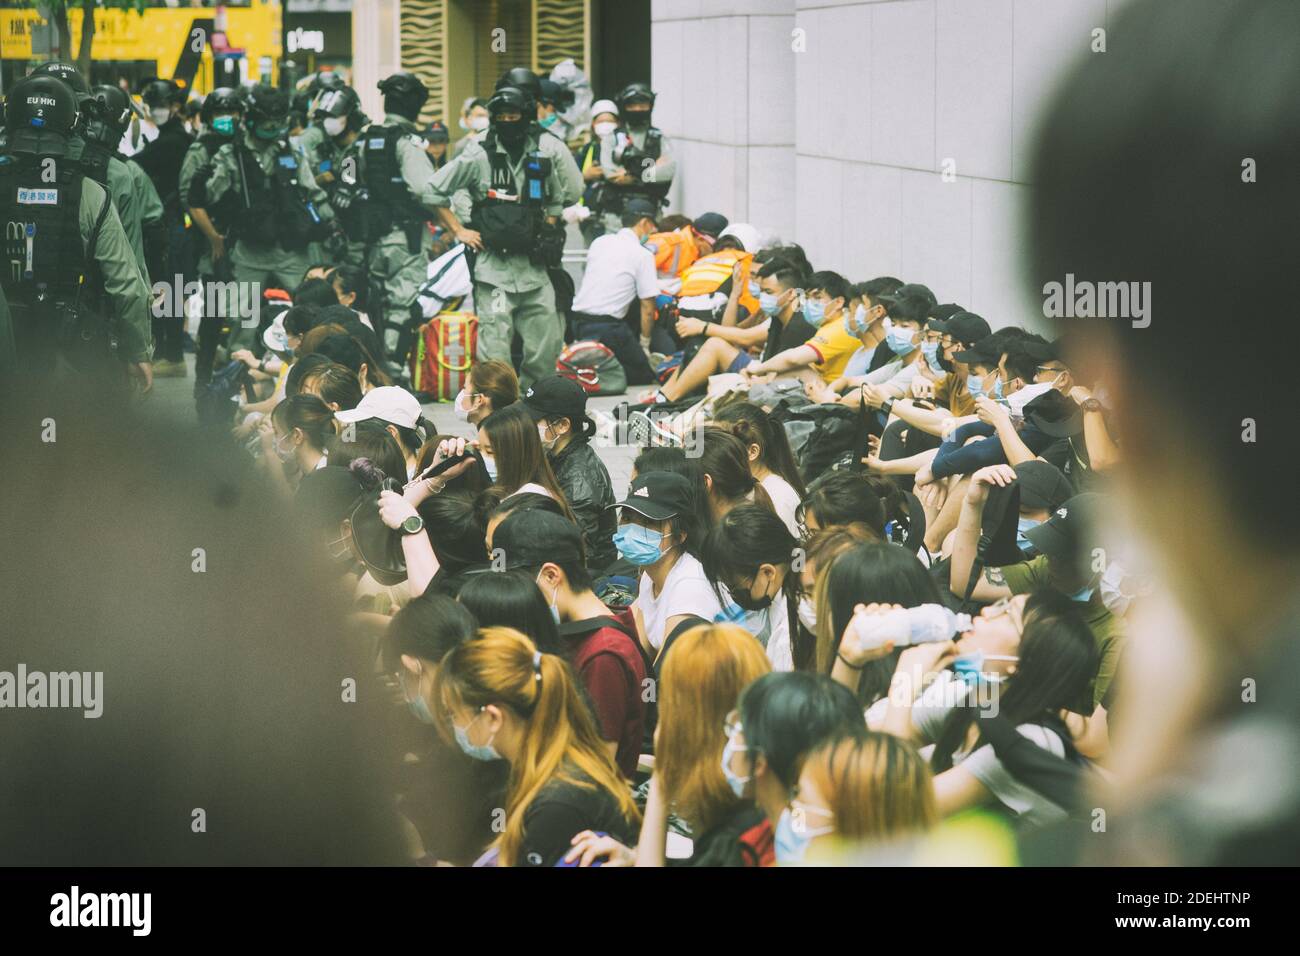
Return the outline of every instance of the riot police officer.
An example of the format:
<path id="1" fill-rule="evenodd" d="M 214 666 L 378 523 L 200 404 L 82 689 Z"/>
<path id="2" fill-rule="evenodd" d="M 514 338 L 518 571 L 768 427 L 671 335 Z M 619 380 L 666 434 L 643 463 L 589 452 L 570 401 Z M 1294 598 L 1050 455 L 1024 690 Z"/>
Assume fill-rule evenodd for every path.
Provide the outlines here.
<path id="1" fill-rule="evenodd" d="M 559 220 L 566 188 L 558 166 L 542 154 L 542 141 L 550 137 L 535 124 L 535 103 L 521 90 L 504 86 L 488 102 L 491 124 L 483 144 L 470 143 L 453 161 L 433 175 L 433 200 L 440 208 L 441 223 L 462 242 L 478 252 L 474 264 L 474 301 L 479 320 L 479 360 L 510 361 L 512 335 L 517 332 L 522 339 L 521 388 L 555 373 L 555 362 L 562 347 L 562 323 L 557 314 L 554 293 L 546 268 L 559 265 L 565 234 Z M 453 194 L 461 189 L 467 190 L 474 203 L 470 226 L 463 224 L 449 207 Z"/>
<path id="2" fill-rule="evenodd" d="M 616 232 L 621 226 L 621 214 L 624 201 L 633 197 L 648 200 L 659 210 L 666 205 L 668 192 L 676 171 L 676 161 L 668 138 L 650 122 L 656 96 L 645 83 L 635 82 L 625 87 L 615 98 L 619 113 L 619 125 L 612 135 L 602 138 L 599 166 L 608 171 L 606 187 L 602 192 L 602 203 L 607 232 Z"/>
<path id="3" fill-rule="evenodd" d="M 143 239 L 143 221 L 137 206 L 135 178 L 124 159 L 95 139 L 88 140 L 83 134 L 89 126 L 79 125 L 70 135 L 67 158 L 79 164 L 83 173 L 106 188 L 115 206 L 142 275 L 147 281 L 149 277 Z M 88 120 L 99 118 L 101 104 L 95 100 L 87 83 L 78 70 L 70 64 L 54 61 L 39 65 L 31 74 L 54 76 L 73 90 L 82 125 Z"/>
<path id="4" fill-rule="evenodd" d="M 322 134 L 309 143 L 304 135 L 303 150 L 316 181 L 328 194 L 332 194 L 338 182 L 340 161 L 347 150 L 370 121 L 362 109 L 359 95 L 349 86 L 342 85 L 323 90 L 314 101 L 312 117 L 312 129 L 320 129 Z"/>
<path id="5" fill-rule="evenodd" d="M 522 91 L 528 100 L 527 115 L 531 123 L 535 124 L 540 150 L 560 172 L 565 190 L 560 200 L 565 207 L 575 204 L 581 199 L 584 187 L 581 171 L 564 141 L 541 125 L 540 119 L 553 114 L 543 103 L 544 95 L 542 81 L 533 71 L 523 67 L 517 67 L 507 71 L 498 81 L 496 90 L 510 86 Z"/>
<path id="6" fill-rule="evenodd" d="M 324 131 L 322 121 L 318 114 L 319 103 L 324 93 L 344 88 L 346 84 L 341 75 L 331 70 L 325 70 L 313 75 L 306 88 L 293 94 L 291 109 L 291 126 L 302 129 L 290 138 L 301 151 L 310 156 L 328 136 Z"/>
<path id="7" fill-rule="evenodd" d="M 128 95 L 119 86 L 99 85 L 92 89 L 92 99 L 82 111 L 88 152 L 102 153 L 126 170 L 131 179 L 132 203 L 139 225 L 143 247 L 143 275 L 148 283 L 172 279 L 167 273 L 167 248 L 168 240 L 162 201 L 151 179 L 140 164 L 128 161 L 118 151 L 133 112 Z"/>
<path id="8" fill-rule="evenodd" d="M 402 71 L 385 78 L 377 87 L 384 95 L 385 115 L 382 124 L 371 124 L 344 162 L 354 159 L 356 184 L 365 190 L 361 208 L 352 203 L 346 221 L 350 241 L 363 243 L 371 287 L 371 317 L 374 322 L 376 304 L 383 310 L 377 328 L 382 333 L 385 349 L 400 365 L 422 314 L 416 301 L 419 288 L 426 278 L 431 236 L 426 224 L 438 214 L 432 186 L 434 172 L 424 151 L 424 142 L 417 132 L 416 121 L 429 91 L 415 74 Z"/>
<path id="9" fill-rule="evenodd" d="M 256 347 L 261 290 L 273 285 L 292 288 L 301 280 L 310 264 L 320 258 L 319 243 L 334 235 L 333 215 L 324 192 L 315 182 L 300 153 L 288 143 L 289 94 L 266 84 L 258 84 L 246 93 L 245 127 L 218 149 L 210 165 L 196 172 L 189 193 L 190 205 L 207 211 L 216 222 L 229 222 L 234 247 L 228 254 L 239 293 L 239 320 L 230 337 L 230 349 Z"/>
<path id="10" fill-rule="evenodd" d="M 148 292 L 116 210 L 104 189 L 68 158 L 72 133 L 78 120 L 77 94 L 63 81 L 48 74 L 28 76 L 13 86 L 6 101 L 7 152 L 0 157 L 0 220 L 4 228 L 4 263 L 0 265 L 0 285 L 12 313 L 14 346 L 21 369 L 46 375 L 73 368 L 78 379 L 112 370 L 114 354 L 147 391 L 152 385 L 151 342 Z"/>
<path id="11" fill-rule="evenodd" d="M 202 241 L 197 266 L 198 274 L 205 283 L 230 281 L 233 277 L 225 242 L 228 223 L 214 221 L 208 209 L 193 206 L 189 199 L 196 174 L 212 162 L 221 146 L 233 141 L 239 129 L 245 101 L 234 89 L 223 87 L 213 90 L 204 100 L 199 114 L 203 130 L 187 152 L 179 175 L 179 189 L 192 222 Z M 195 364 L 196 392 L 211 379 L 217 349 L 222 338 L 226 317 L 218 296 L 206 301 L 200 322 Z"/>

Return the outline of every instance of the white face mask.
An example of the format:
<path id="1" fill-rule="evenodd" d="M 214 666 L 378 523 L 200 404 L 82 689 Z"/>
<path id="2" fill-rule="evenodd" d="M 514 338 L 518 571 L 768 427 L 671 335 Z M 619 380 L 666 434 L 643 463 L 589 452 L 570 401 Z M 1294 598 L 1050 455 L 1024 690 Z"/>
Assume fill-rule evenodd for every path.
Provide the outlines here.
<path id="1" fill-rule="evenodd" d="M 1053 389 L 1053 384 L 1049 382 L 1026 386 L 1009 395 L 1007 399 L 1011 415 L 1017 417 L 1023 417 L 1024 407 L 1031 400 Z"/>
<path id="2" fill-rule="evenodd" d="M 483 116 L 474 117 L 469 120 L 469 125 L 470 129 L 476 132 L 480 132 L 487 129 L 490 123 L 489 117 Z"/>
<path id="3" fill-rule="evenodd" d="M 617 127 L 617 123 L 607 122 L 602 123 L 598 123 L 593 126 L 593 131 L 597 137 L 603 138 L 613 134 Z"/>
<path id="4" fill-rule="evenodd" d="M 160 126 L 166 123 L 171 118 L 171 112 L 170 108 L 163 107 L 161 108 L 151 108 L 151 117 L 156 125 Z"/>
<path id="5" fill-rule="evenodd" d="M 798 604 L 797 613 L 799 622 L 811 633 L 816 633 L 816 608 L 814 603 L 811 598 L 805 596 L 801 598 Z"/>
<path id="6" fill-rule="evenodd" d="M 467 397 L 465 391 L 463 390 L 458 393 L 453 405 L 455 414 L 458 419 L 462 421 L 468 421 L 469 409 L 467 403 Z"/>
<path id="7" fill-rule="evenodd" d="M 324 120 L 323 127 L 328 136 L 335 137 L 341 134 L 345 131 L 347 124 L 347 116 L 342 117 L 329 117 Z"/>

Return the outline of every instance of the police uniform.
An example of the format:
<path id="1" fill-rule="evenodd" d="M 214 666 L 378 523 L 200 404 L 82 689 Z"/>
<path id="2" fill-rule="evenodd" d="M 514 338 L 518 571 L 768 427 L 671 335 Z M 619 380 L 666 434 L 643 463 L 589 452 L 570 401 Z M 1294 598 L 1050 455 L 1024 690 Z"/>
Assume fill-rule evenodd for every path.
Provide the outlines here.
<path id="1" fill-rule="evenodd" d="M 603 221 L 607 232 L 617 232 L 622 226 L 621 217 L 622 207 L 627 198 L 645 198 L 661 209 L 675 173 L 676 164 L 670 139 L 654 126 L 643 129 L 632 129 L 621 126 L 600 141 L 599 164 L 604 170 L 611 170 L 622 165 L 614 159 L 614 152 L 630 143 L 635 149 L 656 161 L 652 180 L 629 185 L 620 185 L 607 180 L 602 191 Z"/>
<path id="2" fill-rule="evenodd" d="M 414 121 L 396 113 L 386 113 L 382 124 L 372 124 L 355 140 L 358 181 L 365 184 L 371 201 L 389 226 L 381 237 L 370 240 L 365 258 L 372 289 L 381 296 L 387 350 L 397 349 L 401 327 L 412 317 L 411 310 L 421 285 L 426 281 L 432 238 L 426 223 L 436 216 L 438 206 L 433 185 L 435 174 Z"/>
<path id="3" fill-rule="evenodd" d="M 477 253 L 474 269 L 474 300 L 479 319 L 478 356 L 480 361 L 497 360 L 509 363 L 512 332 L 518 332 L 523 340 L 523 359 L 520 371 L 521 389 L 555 372 L 555 362 L 563 346 L 562 324 L 556 312 L 554 293 L 546 268 L 527 254 L 503 252 L 493 248 L 484 237 L 484 249 Z M 531 127 L 518 160 L 513 160 L 494 136 L 488 136 L 482 144 L 468 144 L 457 158 L 433 175 L 432 200 L 438 206 L 449 206 L 456 191 L 465 189 L 474 202 L 475 217 L 468 227 L 481 230 L 478 215 L 489 201 L 488 192 L 493 186 L 493 160 L 489 158 L 489 149 L 496 154 L 498 167 L 507 173 L 514 195 L 524 196 L 527 185 L 526 165 L 533 151 L 546 155 L 540 141 L 548 138 Z M 567 191 L 561 165 L 549 162 L 540 212 L 547 217 L 559 217 Z"/>
<path id="4" fill-rule="evenodd" d="M 315 122 L 309 122 L 305 127 L 302 133 L 290 139 L 297 140 L 295 144 L 301 152 L 310 157 L 321 145 L 325 141 L 329 139 L 320 125 Z"/>
<path id="5" fill-rule="evenodd" d="M 10 308 L 20 363 L 27 365 L 26 346 L 44 350 L 53 345 L 75 362 L 82 354 L 108 356 L 110 347 L 123 362 L 134 363 L 151 361 L 152 347 L 148 290 L 117 212 L 103 187 L 68 164 L 56 165 L 59 177 L 55 183 L 43 182 L 39 157 L 0 156 L 0 222 L 4 226 L 5 262 L 0 263 L 0 281 Z M 107 318 L 94 309 L 91 301 L 101 288 L 106 297 Z M 35 282 L 48 283 L 43 302 L 33 290 Z"/>
<path id="6" fill-rule="evenodd" d="M 275 283 L 290 288 L 296 286 L 312 263 L 320 259 L 319 240 L 327 236 L 332 215 L 325 192 L 317 185 L 300 152 L 289 145 L 286 139 L 263 140 L 243 130 L 217 150 L 202 189 L 203 206 L 211 215 L 216 207 L 219 218 L 229 219 L 235 247 L 227 253 L 235 280 L 240 284 L 241 296 L 247 297 L 255 283 L 259 292 Z M 246 313 L 231 332 L 230 349 L 253 347 L 256 341 L 256 325 Z M 247 310 L 250 304 L 244 301 L 240 307 Z"/>

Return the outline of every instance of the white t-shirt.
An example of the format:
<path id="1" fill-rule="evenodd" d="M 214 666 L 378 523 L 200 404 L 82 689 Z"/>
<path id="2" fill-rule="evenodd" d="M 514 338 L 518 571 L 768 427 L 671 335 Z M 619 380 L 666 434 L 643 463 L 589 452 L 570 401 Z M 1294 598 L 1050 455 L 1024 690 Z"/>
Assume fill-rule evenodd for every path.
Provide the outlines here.
<path id="1" fill-rule="evenodd" d="M 777 514 L 785 524 L 792 535 L 798 538 L 799 534 L 796 518 L 796 512 L 800 502 L 798 494 L 788 481 L 779 475 L 772 473 L 761 479 L 760 483 L 771 499 Z"/>
<path id="2" fill-rule="evenodd" d="M 662 589 L 657 596 L 653 593 L 653 584 L 647 572 L 640 576 L 638 596 L 633 606 L 640 610 L 649 644 L 657 651 L 661 648 L 666 637 L 666 624 L 669 619 L 686 614 L 697 615 L 711 621 L 721 612 L 721 605 L 698 560 L 689 554 L 681 554 L 667 576 Z"/>
<path id="3" fill-rule="evenodd" d="M 602 236 L 593 241 L 589 249 L 582 283 L 572 303 L 572 311 L 622 319 L 634 299 L 650 299 L 660 294 L 653 254 L 643 246 L 631 229 L 623 228 L 616 233 Z"/>
<path id="4" fill-rule="evenodd" d="M 1023 784 L 1002 765 L 991 745 L 985 744 L 968 753 L 958 751 L 953 757 L 953 766 L 964 766 L 1005 806 L 1027 825 L 1039 825 L 1064 819 L 1066 812 L 1037 791 Z M 965 682 L 951 671 L 942 671 L 911 706 L 912 723 L 926 744 L 919 752 L 928 762 L 933 751 L 933 742 L 937 739 L 949 714 L 961 704 L 971 689 L 962 686 Z M 1018 732 L 1057 757 L 1065 757 L 1065 747 L 1059 735 L 1054 731 L 1038 724 L 1024 723 L 1016 727 Z M 867 724 L 875 728 L 882 719 L 889 700 L 881 698 L 867 710 Z"/>
<path id="5" fill-rule="evenodd" d="M 750 631 L 764 648 L 774 671 L 790 671 L 794 669 L 792 655 L 787 602 L 784 592 L 778 594 L 769 608 L 755 611 L 745 611 L 732 601 L 729 589 L 724 586 L 722 591 L 727 598 L 725 605 L 714 618 L 715 622 L 735 623 Z"/>

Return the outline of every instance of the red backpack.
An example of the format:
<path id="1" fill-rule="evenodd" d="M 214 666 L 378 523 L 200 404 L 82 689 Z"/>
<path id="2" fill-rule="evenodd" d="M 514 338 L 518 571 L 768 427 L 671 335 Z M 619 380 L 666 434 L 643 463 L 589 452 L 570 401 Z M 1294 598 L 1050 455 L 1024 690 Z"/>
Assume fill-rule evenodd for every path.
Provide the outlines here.
<path id="1" fill-rule="evenodd" d="M 626 373 L 610 348 L 599 342 L 589 340 L 576 342 L 565 348 L 557 360 L 556 367 L 557 374 L 576 382 L 590 395 L 617 395 L 625 393 L 627 388 Z"/>

